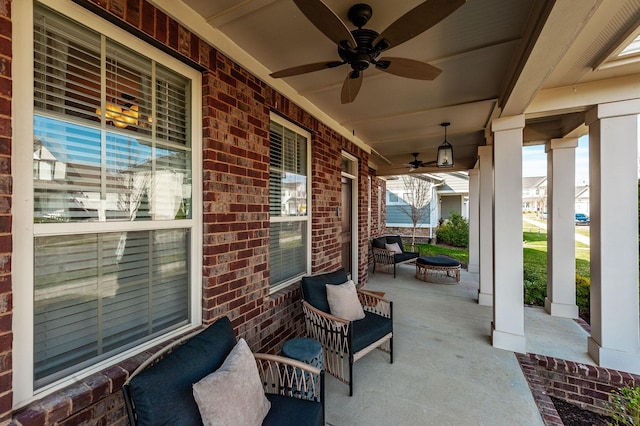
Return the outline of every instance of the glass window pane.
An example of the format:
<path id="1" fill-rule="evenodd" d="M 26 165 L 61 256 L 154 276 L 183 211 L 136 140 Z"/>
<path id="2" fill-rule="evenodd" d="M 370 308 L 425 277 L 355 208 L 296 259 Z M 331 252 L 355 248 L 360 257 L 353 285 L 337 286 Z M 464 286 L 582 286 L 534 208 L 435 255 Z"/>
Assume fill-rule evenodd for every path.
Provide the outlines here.
<path id="1" fill-rule="evenodd" d="M 48 383 L 157 335 L 187 323 L 189 299 L 188 249 L 190 242 L 190 232 L 184 229 L 68 236 L 40 237 L 35 240 L 35 322 L 34 326 L 35 362 L 35 378 L 37 386 Z"/>
<path id="2" fill-rule="evenodd" d="M 275 285 L 306 273 L 306 256 L 308 248 L 307 235 L 307 220 L 299 217 L 308 215 L 307 208 L 308 201 L 307 186 L 307 138 L 280 124 L 272 121 L 270 125 L 270 216 L 272 220 L 270 227 L 270 284 Z"/>
<path id="3" fill-rule="evenodd" d="M 97 220 L 100 208 L 101 150 L 100 131 L 93 128 L 36 115 L 34 119 L 34 177 L 34 222 Z"/>
<path id="4" fill-rule="evenodd" d="M 307 221 L 292 221 L 290 222 L 272 222 L 270 228 L 270 284 L 273 285 L 293 277 L 306 273 Z"/>

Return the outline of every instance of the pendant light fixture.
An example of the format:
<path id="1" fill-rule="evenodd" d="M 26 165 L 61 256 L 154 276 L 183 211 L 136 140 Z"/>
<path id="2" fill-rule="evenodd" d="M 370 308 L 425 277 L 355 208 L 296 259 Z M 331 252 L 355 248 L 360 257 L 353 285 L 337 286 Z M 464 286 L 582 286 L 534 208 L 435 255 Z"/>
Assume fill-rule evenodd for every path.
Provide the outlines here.
<path id="1" fill-rule="evenodd" d="M 451 124 L 448 122 L 444 122 L 439 125 L 444 126 L 444 142 L 438 147 L 437 156 L 437 160 L 436 164 L 438 168 L 450 168 L 454 166 L 453 148 L 451 144 L 447 141 L 446 137 L 447 131 L 447 127 Z"/>

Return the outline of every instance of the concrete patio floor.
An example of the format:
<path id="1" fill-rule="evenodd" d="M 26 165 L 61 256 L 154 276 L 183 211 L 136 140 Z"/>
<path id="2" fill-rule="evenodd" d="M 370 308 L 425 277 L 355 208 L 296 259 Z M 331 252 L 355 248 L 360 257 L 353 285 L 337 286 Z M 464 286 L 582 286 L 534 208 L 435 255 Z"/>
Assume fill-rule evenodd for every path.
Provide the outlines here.
<path id="1" fill-rule="evenodd" d="M 348 397 L 348 386 L 327 374 L 326 381 L 326 423 L 331 426 L 372 425 L 540 425 L 544 424 L 514 352 L 493 348 L 489 342 L 493 308 L 477 305 L 478 277 L 463 270 L 460 284 L 437 284 L 420 281 L 414 277 L 415 267 L 411 265 L 400 265 L 397 278 L 387 273 L 370 274 L 366 289 L 382 291 L 394 302 L 394 364 L 389 364 L 389 354 L 376 350 L 354 364 L 354 396 Z M 593 364 L 586 352 L 588 334 L 573 320 L 550 317 L 540 308 L 525 308 L 525 331 L 528 352 Z"/>

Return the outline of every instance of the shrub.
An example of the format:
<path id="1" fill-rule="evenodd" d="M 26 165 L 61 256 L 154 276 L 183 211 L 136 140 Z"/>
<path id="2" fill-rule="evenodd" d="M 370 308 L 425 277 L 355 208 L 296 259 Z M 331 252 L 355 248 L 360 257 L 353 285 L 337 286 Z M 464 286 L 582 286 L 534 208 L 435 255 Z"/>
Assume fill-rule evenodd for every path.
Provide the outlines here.
<path id="1" fill-rule="evenodd" d="M 436 232 L 437 240 L 440 242 L 458 247 L 468 247 L 469 239 L 469 228 L 467 220 L 459 214 L 452 211 L 449 219 L 445 221 L 442 221 Z"/>
<path id="2" fill-rule="evenodd" d="M 576 275 L 576 303 L 578 307 L 579 312 L 579 316 L 583 318 L 588 320 L 590 312 L 590 282 L 589 278 L 578 275 Z"/>
<path id="3" fill-rule="evenodd" d="M 546 279 L 535 269 L 528 265 L 524 265 L 523 273 L 524 295 L 524 303 L 529 305 L 544 306 L 545 299 L 547 294 L 547 286 Z"/>
<path id="4" fill-rule="evenodd" d="M 612 391 L 613 392 L 612 405 L 612 418 L 616 425 L 630 425 L 635 426 L 640 425 L 640 386 L 634 388 L 626 387 Z"/>

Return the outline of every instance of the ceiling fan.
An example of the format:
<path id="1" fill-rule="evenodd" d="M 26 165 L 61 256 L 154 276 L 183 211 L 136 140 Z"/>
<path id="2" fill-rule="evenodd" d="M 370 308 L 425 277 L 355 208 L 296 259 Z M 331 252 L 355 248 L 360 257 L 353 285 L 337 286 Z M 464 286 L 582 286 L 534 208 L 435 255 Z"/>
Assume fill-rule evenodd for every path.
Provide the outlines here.
<path id="1" fill-rule="evenodd" d="M 424 162 L 420 160 L 417 158 L 419 154 L 420 153 L 412 153 L 414 160 L 409 162 L 408 164 L 411 172 L 421 167 L 426 167 L 430 165 L 435 165 L 437 161 Z"/>
<path id="2" fill-rule="evenodd" d="M 293 0 L 303 13 L 320 31 L 337 44 L 340 61 L 320 62 L 293 67 L 272 73 L 270 77 L 281 78 L 303 74 L 348 64 L 351 68 L 342 86 L 341 97 L 342 104 L 351 103 L 356 97 L 363 81 L 363 73 L 371 64 L 382 71 L 395 75 L 412 79 L 433 80 L 441 73 L 441 69 L 426 63 L 406 58 L 388 57 L 378 58 L 382 52 L 399 45 L 422 33 L 452 13 L 464 4 L 467 0 L 426 0 L 395 21 L 381 33 L 363 28 L 372 16 L 373 11 L 369 5 L 361 3 L 353 5 L 348 12 L 348 18 L 357 29 L 350 31 L 340 18 L 321 0 Z"/>

